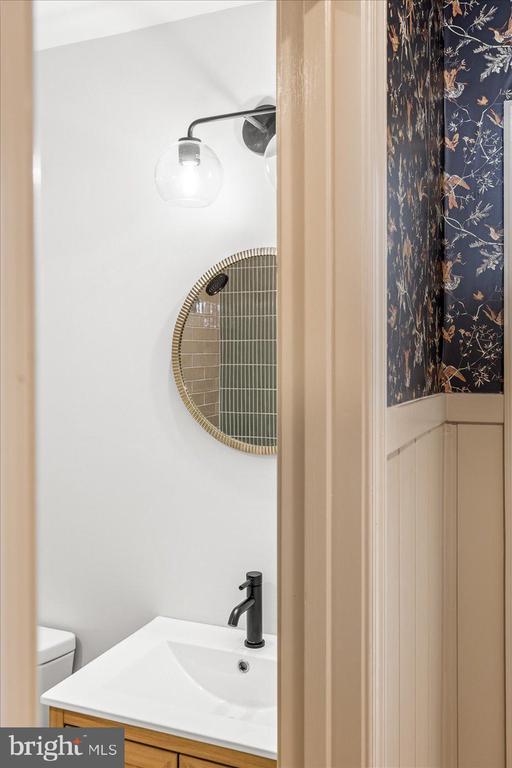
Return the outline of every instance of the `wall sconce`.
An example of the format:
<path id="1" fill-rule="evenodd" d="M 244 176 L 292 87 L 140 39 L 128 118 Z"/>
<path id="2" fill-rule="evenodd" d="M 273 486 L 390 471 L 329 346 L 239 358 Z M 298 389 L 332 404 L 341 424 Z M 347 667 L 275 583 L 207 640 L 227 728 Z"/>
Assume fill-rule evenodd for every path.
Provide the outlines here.
<path id="1" fill-rule="evenodd" d="M 214 151 L 194 135 L 194 128 L 205 123 L 241 117 L 245 118 L 242 133 L 243 141 L 250 150 L 265 157 L 265 170 L 272 183 L 276 184 L 275 162 L 276 158 L 276 107 L 271 105 L 263 105 L 254 109 L 200 118 L 190 124 L 186 136 L 173 143 L 160 157 L 155 170 L 155 182 L 161 198 L 172 205 L 184 207 L 204 207 L 210 205 L 216 198 L 222 185 L 223 175 L 222 165 Z"/>

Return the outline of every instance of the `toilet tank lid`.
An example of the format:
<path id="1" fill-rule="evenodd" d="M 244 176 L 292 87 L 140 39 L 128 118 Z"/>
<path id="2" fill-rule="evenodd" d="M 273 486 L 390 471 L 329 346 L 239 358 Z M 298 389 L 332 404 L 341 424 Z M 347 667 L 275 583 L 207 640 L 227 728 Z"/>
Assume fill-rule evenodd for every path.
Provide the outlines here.
<path id="1" fill-rule="evenodd" d="M 56 659 L 70 652 L 75 650 L 76 640 L 74 633 L 67 631 L 50 628 L 42 626 L 38 626 L 37 643 L 37 664 L 40 665 Z"/>

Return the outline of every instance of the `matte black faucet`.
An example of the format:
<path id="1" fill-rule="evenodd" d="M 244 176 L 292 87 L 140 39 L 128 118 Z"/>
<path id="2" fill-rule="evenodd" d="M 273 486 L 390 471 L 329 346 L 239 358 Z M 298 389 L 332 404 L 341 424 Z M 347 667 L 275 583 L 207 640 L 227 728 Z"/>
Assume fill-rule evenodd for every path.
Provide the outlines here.
<path id="1" fill-rule="evenodd" d="M 228 625 L 237 627 L 242 614 L 247 612 L 247 636 L 245 642 L 245 646 L 249 648 L 262 648 L 265 644 L 262 634 L 262 573 L 257 571 L 251 571 L 246 573 L 246 581 L 239 588 L 240 590 L 247 589 L 247 595 L 246 599 L 232 610 L 228 621 Z"/>

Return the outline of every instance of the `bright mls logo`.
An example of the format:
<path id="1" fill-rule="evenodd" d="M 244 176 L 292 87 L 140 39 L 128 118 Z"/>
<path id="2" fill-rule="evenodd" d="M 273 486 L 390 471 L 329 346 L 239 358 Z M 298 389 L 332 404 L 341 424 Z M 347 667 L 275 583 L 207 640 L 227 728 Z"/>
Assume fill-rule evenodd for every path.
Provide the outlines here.
<path id="1" fill-rule="evenodd" d="M 41 728 L 1 728 L 0 733 L 0 767 L 35 768 L 55 763 L 61 768 L 72 765 L 82 768 L 105 766 L 105 768 L 124 768 L 124 729 L 99 728 L 83 730 L 72 728 L 61 729 Z"/>
<path id="2" fill-rule="evenodd" d="M 65 739 L 61 734 L 55 740 L 49 740 L 40 736 L 33 740 L 20 740 L 9 734 L 10 757 L 27 756 L 37 756 L 41 757 L 46 761 L 54 761 L 63 756 L 80 756 L 84 754 L 83 749 L 81 749 L 82 741 L 80 737 L 72 739 Z"/>

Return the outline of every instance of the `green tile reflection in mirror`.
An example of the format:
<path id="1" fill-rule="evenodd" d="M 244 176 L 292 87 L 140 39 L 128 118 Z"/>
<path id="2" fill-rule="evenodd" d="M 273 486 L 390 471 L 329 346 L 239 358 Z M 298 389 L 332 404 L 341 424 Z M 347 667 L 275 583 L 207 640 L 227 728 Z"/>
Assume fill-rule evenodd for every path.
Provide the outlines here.
<path id="1" fill-rule="evenodd" d="M 275 452 L 277 444 L 277 356 L 276 347 L 277 299 L 276 249 L 260 248 L 235 254 L 209 270 L 193 287 L 178 317 L 173 340 L 173 370 L 180 393 L 189 411 L 214 437 L 231 446 L 248 452 L 266 454 Z"/>

